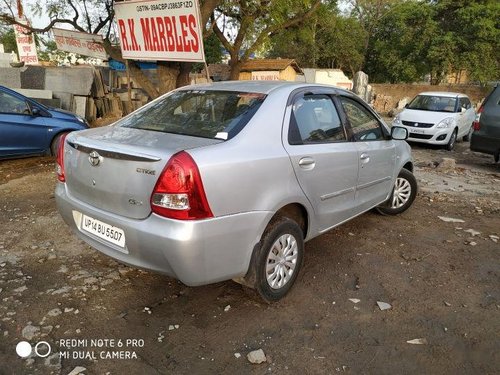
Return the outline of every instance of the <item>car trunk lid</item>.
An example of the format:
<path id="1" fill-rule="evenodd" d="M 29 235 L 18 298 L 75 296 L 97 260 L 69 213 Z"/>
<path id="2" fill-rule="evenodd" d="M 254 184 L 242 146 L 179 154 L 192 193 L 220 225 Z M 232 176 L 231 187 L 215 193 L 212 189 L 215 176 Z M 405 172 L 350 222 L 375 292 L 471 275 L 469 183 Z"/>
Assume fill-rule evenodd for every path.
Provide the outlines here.
<path id="1" fill-rule="evenodd" d="M 70 134 L 67 138 L 64 159 L 67 189 L 69 194 L 75 198 L 89 205 L 114 214 L 135 219 L 143 219 L 151 214 L 150 198 L 157 180 L 171 156 L 180 151 L 206 146 L 222 142 L 216 139 L 203 138 L 144 130 L 112 126 L 99 129 L 94 129 Z"/>

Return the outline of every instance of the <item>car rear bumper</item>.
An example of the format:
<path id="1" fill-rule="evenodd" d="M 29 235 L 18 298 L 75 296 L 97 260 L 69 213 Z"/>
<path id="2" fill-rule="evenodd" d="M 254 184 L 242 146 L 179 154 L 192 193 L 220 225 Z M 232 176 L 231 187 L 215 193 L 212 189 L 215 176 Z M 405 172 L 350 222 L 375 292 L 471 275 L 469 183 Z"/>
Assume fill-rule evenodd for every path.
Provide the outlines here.
<path id="1" fill-rule="evenodd" d="M 500 151 L 500 138 L 496 138 L 490 137 L 486 135 L 475 132 L 473 132 L 471 138 L 470 145 L 470 149 L 473 151 L 484 153 L 492 155 L 498 154 Z"/>
<path id="2" fill-rule="evenodd" d="M 273 213 L 265 211 L 250 212 L 197 221 L 184 221 L 168 219 L 153 214 L 142 220 L 132 219 L 115 215 L 87 205 L 71 197 L 68 193 L 65 184 L 58 183 L 55 192 L 57 207 L 64 220 L 81 239 L 99 251 L 123 263 L 159 272 L 173 277 L 190 286 L 202 285 L 244 276 L 247 272 L 253 250 Z M 125 247 L 122 248 L 98 237 L 81 230 L 81 213 L 121 229 L 125 236 Z"/>

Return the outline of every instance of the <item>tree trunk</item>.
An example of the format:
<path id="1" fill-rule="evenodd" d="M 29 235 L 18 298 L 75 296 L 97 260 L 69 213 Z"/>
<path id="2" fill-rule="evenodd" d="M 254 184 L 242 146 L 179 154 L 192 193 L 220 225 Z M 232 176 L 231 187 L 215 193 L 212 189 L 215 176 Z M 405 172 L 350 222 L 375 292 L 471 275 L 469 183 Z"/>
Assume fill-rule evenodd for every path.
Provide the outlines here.
<path id="1" fill-rule="evenodd" d="M 174 90 L 176 88 L 177 80 L 180 70 L 180 65 L 178 62 L 162 61 L 157 61 L 157 68 L 159 92 L 161 94 Z"/>
<path id="2" fill-rule="evenodd" d="M 191 63 L 186 63 L 188 62 L 180 64 L 180 72 L 177 78 L 176 86 L 179 87 L 185 86 L 190 84 L 191 82 L 189 75 L 192 69 L 193 64 Z"/>
<path id="3" fill-rule="evenodd" d="M 242 63 L 239 59 L 231 59 L 230 63 L 231 71 L 230 76 L 230 80 L 238 80 L 239 78 L 239 74 L 241 69 Z"/>

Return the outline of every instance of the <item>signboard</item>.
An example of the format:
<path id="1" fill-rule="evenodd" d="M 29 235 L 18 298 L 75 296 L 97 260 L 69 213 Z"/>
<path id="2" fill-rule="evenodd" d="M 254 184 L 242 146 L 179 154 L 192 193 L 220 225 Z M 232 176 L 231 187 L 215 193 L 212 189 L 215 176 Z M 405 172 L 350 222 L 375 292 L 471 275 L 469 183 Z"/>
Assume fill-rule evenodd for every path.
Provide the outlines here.
<path id="1" fill-rule="evenodd" d="M 280 80 L 279 73 L 279 71 L 252 71 L 251 74 L 251 80 L 263 80 L 267 81 Z"/>
<path id="2" fill-rule="evenodd" d="M 115 2 L 114 7 L 119 31 L 122 55 L 125 59 L 150 60 L 204 62 L 203 41 L 197 0 L 176 1 L 172 0 L 148 0 L 146 1 L 137 1 Z"/>
<path id="3" fill-rule="evenodd" d="M 53 33 L 57 47 L 60 50 L 101 59 L 106 61 L 107 55 L 102 44 L 104 38 L 100 35 L 55 28 L 51 28 Z"/>
<path id="4" fill-rule="evenodd" d="M 19 60 L 27 65 L 34 64 L 38 64 L 38 60 L 35 42 L 32 34 L 25 28 L 17 24 L 12 27 L 14 27 L 15 36 L 18 49 Z M 26 24 L 29 24 L 26 19 L 16 19 L 16 21 Z"/>

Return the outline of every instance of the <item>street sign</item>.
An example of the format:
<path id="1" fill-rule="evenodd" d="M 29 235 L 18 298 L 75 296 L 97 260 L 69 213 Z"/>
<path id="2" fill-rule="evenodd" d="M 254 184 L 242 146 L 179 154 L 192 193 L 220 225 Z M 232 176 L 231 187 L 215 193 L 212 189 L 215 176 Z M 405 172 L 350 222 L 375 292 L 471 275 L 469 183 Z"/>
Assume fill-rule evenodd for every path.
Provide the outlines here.
<path id="1" fill-rule="evenodd" d="M 122 56 L 127 59 L 204 62 L 202 27 L 200 20 L 198 4 L 197 0 L 176 1 L 172 0 L 150 0 L 146 1 L 134 1 L 118 2 L 114 4 L 121 44 Z"/>
<path id="2" fill-rule="evenodd" d="M 100 35 L 55 28 L 52 28 L 53 35 L 58 49 L 64 51 L 106 60 L 107 59 L 107 55 L 102 44 L 104 38 Z"/>
<path id="3" fill-rule="evenodd" d="M 18 48 L 19 60 L 27 65 L 38 64 L 38 60 L 36 47 L 33 35 L 30 31 L 20 25 L 13 25 L 14 29 L 17 46 Z M 29 24 L 25 18 L 15 20 L 24 24 Z"/>

